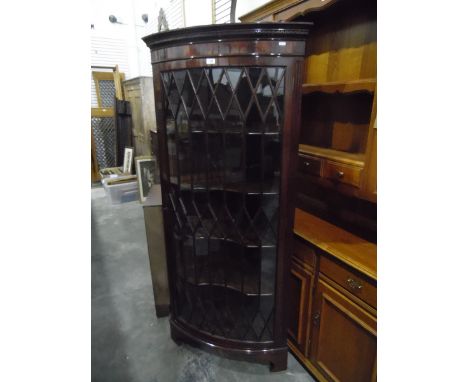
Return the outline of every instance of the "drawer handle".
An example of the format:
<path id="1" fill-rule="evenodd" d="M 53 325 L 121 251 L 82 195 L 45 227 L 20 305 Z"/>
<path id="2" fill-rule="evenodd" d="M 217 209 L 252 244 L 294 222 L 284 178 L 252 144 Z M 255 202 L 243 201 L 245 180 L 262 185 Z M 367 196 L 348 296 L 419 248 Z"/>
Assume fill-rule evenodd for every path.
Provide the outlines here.
<path id="1" fill-rule="evenodd" d="M 310 163 L 308 162 L 304 162 L 305 167 L 306 166 L 310 166 Z"/>
<path id="2" fill-rule="evenodd" d="M 361 290 L 363 287 L 363 285 L 358 281 L 351 278 L 348 278 L 347 281 L 348 286 L 352 289 L 357 290 Z"/>
<path id="3" fill-rule="evenodd" d="M 339 179 L 343 178 L 344 174 L 344 172 L 340 171 L 336 171 L 335 176 L 337 176 L 335 177 Z"/>

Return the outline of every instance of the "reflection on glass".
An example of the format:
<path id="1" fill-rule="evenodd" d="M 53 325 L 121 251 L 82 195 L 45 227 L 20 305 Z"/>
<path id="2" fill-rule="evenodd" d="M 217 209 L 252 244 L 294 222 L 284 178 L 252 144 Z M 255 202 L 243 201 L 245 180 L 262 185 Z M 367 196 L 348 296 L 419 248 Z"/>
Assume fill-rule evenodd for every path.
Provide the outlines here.
<path id="1" fill-rule="evenodd" d="M 231 133 L 235 132 L 238 133 L 242 132 L 243 126 L 244 126 L 242 112 L 236 98 L 233 99 L 224 120 L 224 131 L 227 133 Z"/>
<path id="2" fill-rule="evenodd" d="M 250 106 L 250 108 L 247 112 L 246 121 L 246 128 L 248 132 L 261 132 L 262 128 L 262 119 L 256 102 L 252 102 Z"/>
<path id="3" fill-rule="evenodd" d="M 263 170 L 264 188 L 264 192 L 275 193 L 279 192 L 280 166 L 281 162 L 281 143 L 278 135 L 265 135 L 264 138 L 264 163 Z"/>
<path id="4" fill-rule="evenodd" d="M 215 90 L 215 98 L 219 106 L 222 113 L 225 114 L 229 105 L 231 101 L 233 92 L 230 84 L 228 80 L 225 72 L 223 70 L 220 80 L 216 85 Z"/>
<path id="5" fill-rule="evenodd" d="M 173 118 L 168 117 L 166 120 L 166 135 L 168 156 L 169 168 L 169 177 L 172 183 L 177 183 L 177 178 L 178 174 L 177 167 L 177 150 L 176 143 L 175 126 L 175 122 Z"/>
<path id="6" fill-rule="evenodd" d="M 265 118 L 265 132 L 279 132 L 282 124 L 282 122 L 280 119 L 280 113 L 276 105 L 276 102 L 273 102 L 268 110 L 268 111 Z"/>
<path id="7" fill-rule="evenodd" d="M 237 90 L 236 95 L 243 112 L 245 112 L 249 104 L 252 97 L 252 92 L 250 87 L 248 78 L 245 70 L 242 70 L 238 86 L 237 85 Z"/>
<path id="8" fill-rule="evenodd" d="M 271 87 L 269 78 L 268 77 L 265 72 L 264 72 L 259 82 L 256 93 L 257 97 L 262 113 L 264 114 L 271 101 L 273 96 L 273 92 Z"/>

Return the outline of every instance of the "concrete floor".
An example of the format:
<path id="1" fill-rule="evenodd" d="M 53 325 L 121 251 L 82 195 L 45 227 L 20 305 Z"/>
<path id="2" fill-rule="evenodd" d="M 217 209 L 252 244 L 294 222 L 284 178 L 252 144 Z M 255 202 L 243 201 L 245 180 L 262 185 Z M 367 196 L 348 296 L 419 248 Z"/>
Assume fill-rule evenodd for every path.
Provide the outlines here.
<path id="1" fill-rule="evenodd" d="M 287 372 L 269 373 L 269 366 L 225 359 L 185 345 L 178 346 L 170 339 L 168 318 L 156 318 L 152 291 L 142 207 L 137 201 L 118 205 L 110 205 L 101 187 L 91 189 L 92 199 L 92 381 L 101 382 L 137 382 L 222 382 L 226 381 L 259 382 L 286 382 L 290 381 L 309 382 L 314 380 L 297 361 L 293 356 L 289 355 Z"/>

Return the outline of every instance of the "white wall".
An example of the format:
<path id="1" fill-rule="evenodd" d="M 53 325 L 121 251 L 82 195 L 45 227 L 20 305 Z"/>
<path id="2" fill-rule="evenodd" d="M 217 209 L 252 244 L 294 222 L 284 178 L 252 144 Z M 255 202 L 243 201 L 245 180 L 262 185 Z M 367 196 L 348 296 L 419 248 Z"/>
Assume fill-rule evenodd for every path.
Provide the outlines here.
<path id="1" fill-rule="evenodd" d="M 157 21 L 161 7 L 165 10 L 170 29 L 186 26 L 204 25 L 212 23 L 212 0 L 184 0 L 183 17 L 180 17 L 182 0 L 93 0 L 91 4 L 91 23 L 94 27 L 91 31 L 91 65 L 113 66 L 118 65 L 120 70 L 125 73 L 126 79 L 142 76 L 152 76 L 149 50 L 141 39 L 145 36 L 157 32 L 158 25 Z M 268 0 L 238 0 L 236 10 L 236 18 L 268 2 Z M 92 91 L 92 106 L 97 106 L 96 101 L 93 81 L 91 81 Z M 110 14 L 116 16 L 121 23 L 110 23 L 109 18 Z M 148 23 L 143 23 L 142 14 L 148 14 Z"/>
<path id="2" fill-rule="evenodd" d="M 149 50 L 141 39 L 145 36 L 157 32 L 159 11 L 164 8 L 170 29 L 188 26 L 211 24 L 211 0 L 185 0 L 184 18 L 177 17 L 176 13 L 180 13 L 182 0 L 93 0 L 92 4 L 91 21 L 95 28 L 91 30 L 91 59 L 92 65 L 112 65 L 119 64 L 120 69 L 125 73 L 127 79 L 139 76 L 152 76 Z M 122 23 L 111 23 L 108 15 L 115 15 Z M 142 14 L 148 14 L 148 22 L 146 25 L 141 18 Z M 106 51 L 106 43 L 110 43 L 109 49 Z M 115 57 L 115 63 L 111 64 L 113 57 Z"/>
<path id="3" fill-rule="evenodd" d="M 106 41 L 112 41 L 114 45 L 119 45 L 119 49 L 125 54 L 126 60 L 119 61 L 119 57 L 115 57 L 115 64 L 119 64 L 120 69 L 125 73 L 127 79 L 143 75 L 151 75 L 151 72 L 149 51 L 145 44 L 141 41 L 141 37 L 157 31 L 157 23 L 156 6 L 155 1 L 147 0 L 94 0 L 92 8 L 91 23 L 94 24 L 94 29 L 91 29 L 91 41 L 92 45 L 91 58 L 92 64 L 102 65 L 99 63 L 104 62 L 108 65 L 113 56 L 112 47 L 106 48 Z M 121 23 L 112 23 L 108 20 L 110 15 L 116 16 Z M 146 25 L 140 16 L 146 12 L 149 16 L 149 21 Z M 93 49 L 93 44 L 99 43 L 101 49 Z"/>
<path id="4" fill-rule="evenodd" d="M 185 7 L 186 27 L 191 26 L 212 24 L 212 0 L 185 0 Z"/>
<path id="5" fill-rule="evenodd" d="M 239 0 L 237 1 L 236 10 L 236 22 L 240 22 L 239 17 L 263 5 L 272 0 Z"/>

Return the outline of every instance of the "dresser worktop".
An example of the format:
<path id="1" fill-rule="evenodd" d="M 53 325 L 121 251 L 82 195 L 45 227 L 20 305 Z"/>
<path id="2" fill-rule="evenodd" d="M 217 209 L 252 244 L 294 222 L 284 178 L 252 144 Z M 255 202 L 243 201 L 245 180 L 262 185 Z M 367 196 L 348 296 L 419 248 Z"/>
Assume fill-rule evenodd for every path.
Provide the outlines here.
<path id="1" fill-rule="evenodd" d="M 326 252 L 337 259 L 366 275 L 374 280 L 377 280 L 377 248 L 376 244 L 369 242 L 300 209 L 296 208 L 295 212 L 294 233 L 298 236 Z"/>

